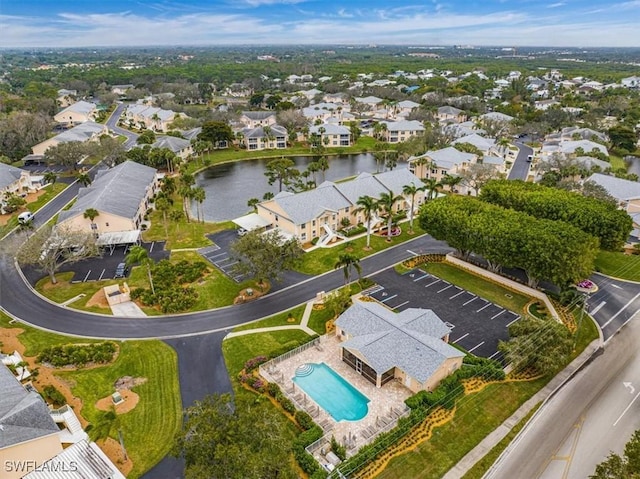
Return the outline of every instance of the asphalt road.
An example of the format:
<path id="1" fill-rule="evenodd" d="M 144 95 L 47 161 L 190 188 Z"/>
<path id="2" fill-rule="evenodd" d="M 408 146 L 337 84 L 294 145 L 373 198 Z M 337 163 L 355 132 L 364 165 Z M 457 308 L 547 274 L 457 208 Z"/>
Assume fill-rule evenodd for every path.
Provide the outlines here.
<path id="1" fill-rule="evenodd" d="M 545 404 L 505 451 L 484 478 L 490 479 L 515 478 L 543 478 L 548 479 L 567 478 L 584 479 L 594 472 L 595 465 L 603 460 L 611 450 L 620 453 L 631 433 L 640 427 L 640 404 L 637 400 L 640 395 L 640 357 L 637 352 L 637 345 L 640 340 L 640 321 L 629 323 L 624 333 L 612 337 L 605 347 L 603 353 L 592 360 L 588 367 L 582 369 Z"/>
<path id="2" fill-rule="evenodd" d="M 120 103 L 106 122 L 106 124 L 111 131 L 119 135 L 125 136 L 127 139 L 124 145 L 124 149 L 128 150 L 136 146 L 137 142 L 138 135 L 130 131 L 117 126 L 118 121 L 120 117 L 128 105 L 124 103 Z"/>
<path id="3" fill-rule="evenodd" d="M 522 143 L 515 142 L 515 145 L 519 148 L 519 152 L 509 174 L 508 179 L 511 180 L 518 180 L 516 179 L 526 180 L 529 172 L 530 164 L 532 164 L 528 161 L 528 156 L 533 154 L 533 150 L 529 147 Z"/>
<path id="4" fill-rule="evenodd" d="M 594 274 L 591 278 L 599 287 L 598 291 L 590 296 L 588 300 L 589 309 L 590 313 L 599 324 L 603 332 L 604 340 L 607 341 L 621 329 L 640 309 L 640 283 L 635 283 L 611 278 L 598 274 Z"/>
<path id="5" fill-rule="evenodd" d="M 5 256 L 0 262 L 0 304 L 7 313 L 33 326 L 66 334 L 87 337 L 122 339 L 145 338 L 167 338 L 193 335 L 226 330 L 241 324 L 279 312 L 311 300 L 320 291 L 331 291 L 343 283 L 343 272 L 332 271 L 262 297 L 253 302 L 201 312 L 141 319 L 122 318 L 82 312 L 61 307 L 36 294 L 13 264 L 13 259 Z M 391 266 L 416 254 L 449 251 L 446 244 L 424 235 L 364 259 L 361 263 L 363 276 L 367 276 Z M 40 221 L 44 221 L 44 214 L 39 212 L 36 218 Z"/>

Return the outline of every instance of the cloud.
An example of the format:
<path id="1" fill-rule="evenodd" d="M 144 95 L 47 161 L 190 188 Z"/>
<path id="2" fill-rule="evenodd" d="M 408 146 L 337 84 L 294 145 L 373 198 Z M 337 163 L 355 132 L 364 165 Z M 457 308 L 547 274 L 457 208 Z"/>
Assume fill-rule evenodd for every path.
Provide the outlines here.
<path id="1" fill-rule="evenodd" d="M 548 6 L 546 7 L 551 9 L 561 7 L 566 5 L 566 3 L 564 2 L 557 2 L 559 3 L 555 3 L 547 5 Z"/>
<path id="2" fill-rule="evenodd" d="M 233 4 L 245 4 L 252 7 L 257 7 L 265 5 L 292 5 L 306 2 L 307 0 L 236 0 Z"/>

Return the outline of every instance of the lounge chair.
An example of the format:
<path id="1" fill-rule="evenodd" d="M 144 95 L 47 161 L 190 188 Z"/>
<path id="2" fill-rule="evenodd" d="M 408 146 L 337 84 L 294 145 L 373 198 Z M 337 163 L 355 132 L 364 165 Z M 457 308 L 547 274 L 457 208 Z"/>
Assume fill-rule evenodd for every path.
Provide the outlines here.
<path id="1" fill-rule="evenodd" d="M 366 428 L 361 430 L 361 433 L 364 438 L 369 439 L 371 438 L 371 434 Z"/>

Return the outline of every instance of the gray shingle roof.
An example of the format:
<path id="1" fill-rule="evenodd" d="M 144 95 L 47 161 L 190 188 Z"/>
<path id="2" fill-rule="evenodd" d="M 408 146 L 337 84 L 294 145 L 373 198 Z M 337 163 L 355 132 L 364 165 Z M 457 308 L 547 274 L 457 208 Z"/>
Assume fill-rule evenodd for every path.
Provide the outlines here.
<path id="1" fill-rule="evenodd" d="M 90 140 L 94 135 L 102 133 L 105 129 L 105 126 L 91 121 L 87 121 L 76 126 L 54 137 L 57 142 L 60 143 L 76 141 L 84 142 Z"/>
<path id="2" fill-rule="evenodd" d="M 0 190 L 1 190 L 9 186 L 21 177 L 23 170 L 0 162 Z"/>
<path id="3" fill-rule="evenodd" d="M 404 120 L 406 121 L 390 122 L 385 122 L 387 127 L 387 131 L 424 131 L 424 127 L 420 121 L 414 120 Z"/>
<path id="4" fill-rule="evenodd" d="M 95 443 L 89 443 L 85 439 L 65 449 L 59 454 L 43 464 L 25 476 L 23 479 L 67 479 L 71 478 L 86 479 L 109 479 L 114 478 L 115 466 L 103 458 L 104 453 L 101 453 Z M 74 471 L 70 473 L 70 464 L 74 464 Z M 119 475 L 116 477 L 123 477 Z"/>
<path id="5" fill-rule="evenodd" d="M 338 191 L 335 184 L 329 182 L 325 182 L 314 189 L 295 194 L 287 192 L 280 193 L 274 197 L 275 202 L 281 207 L 291 221 L 295 224 L 303 224 L 316 218 L 326 210 L 338 212 L 339 210 L 350 206 L 350 202 Z"/>
<path id="6" fill-rule="evenodd" d="M 366 302 L 356 302 L 336 320 L 336 325 L 352 338 L 341 344 L 345 348 L 359 351 L 367 362 L 377 373 L 382 374 L 395 366 L 422 383 L 426 382 L 438 369 L 446 359 L 465 356 L 462 352 L 442 341 L 443 337 L 450 333 L 449 329 L 432 310 L 412 308 L 397 314 L 376 303 Z"/>
<path id="7" fill-rule="evenodd" d="M 261 126 L 253 129 L 248 129 L 244 130 L 245 138 L 263 138 L 267 136 L 264 132 L 264 127 Z M 277 137 L 287 137 L 287 130 L 283 127 L 279 125 L 274 124 L 270 126 L 272 136 Z"/>
<path id="8" fill-rule="evenodd" d="M 438 108 L 438 114 L 444 115 L 448 115 L 457 116 L 464 112 L 463 111 L 463 110 L 447 105 L 448 106 L 443 106 Z"/>
<path id="9" fill-rule="evenodd" d="M 453 147 L 449 147 L 442 149 L 433 151 L 429 151 L 412 159 L 416 159 L 428 157 L 440 168 L 452 168 L 453 166 L 460 165 L 465 162 L 470 162 L 476 156 L 472 154 L 459 151 Z"/>
<path id="10" fill-rule="evenodd" d="M 315 125 L 309 128 L 309 132 L 312 133 L 320 134 L 320 128 L 324 128 L 324 134 L 329 135 L 350 135 L 350 129 L 346 127 L 339 125 L 327 123 L 328 124 Z"/>
<path id="11" fill-rule="evenodd" d="M 487 138 L 483 137 L 476 133 L 472 133 L 472 134 L 458 138 L 451 143 L 453 144 L 468 143 L 476 147 L 482 151 L 486 151 L 495 145 L 495 139 L 491 138 Z"/>
<path id="12" fill-rule="evenodd" d="M 5 365 L 0 363 L 0 449 L 6 448 L 19 443 L 32 440 L 41 437 L 57 433 L 59 429 L 51 417 L 45 403 L 38 393 L 26 391 Z"/>
<path id="13" fill-rule="evenodd" d="M 74 112 L 83 114 L 88 115 L 96 109 L 96 104 L 84 101 L 79 101 L 75 103 L 60 111 L 58 114 L 63 113 L 70 112 Z"/>
<path id="14" fill-rule="evenodd" d="M 83 214 L 87 209 L 92 208 L 102 212 L 109 213 L 130 219 L 134 219 L 140 205 L 149 187 L 155 181 L 156 169 L 131 161 L 127 161 L 110 169 L 100 171 L 90 186 L 79 190 L 77 200 L 70 210 L 62 211 L 59 215 L 58 223 L 71 218 Z"/>
<path id="15" fill-rule="evenodd" d="M 252 120 L 263 120 L 275 115 L 275 112 L 271 111 L 244 111 L 243 110 L 242 115 Z"/>
<path id="16" fill-rule="evenodd" d="M 595 173 L 585 181 L 591 181 L 604 187 L 610 195 L 619 200 L 631 200 L 640 198 L 640 182 L 638 182 L 622 179 L 611 176 L 598 173 Z"/>
<path id="17" fill-rule="evenodd" d="M 187 148 L 191 145 L 190 141 L 185 139 L 171 136 L 161 136 L 150 146 L 153 148 L 167 148 L 173 152 L 177 153 Z"/>

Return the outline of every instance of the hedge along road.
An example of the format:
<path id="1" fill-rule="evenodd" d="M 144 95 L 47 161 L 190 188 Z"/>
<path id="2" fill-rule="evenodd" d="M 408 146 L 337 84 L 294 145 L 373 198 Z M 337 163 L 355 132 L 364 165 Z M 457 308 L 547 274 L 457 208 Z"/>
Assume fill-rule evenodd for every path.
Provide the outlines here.
<path id="1" fill-rule="evenodd" d="M 230 329 L 238 325 L 277 313 L 312 299 L 321 291 L 330 291 L 342 285 L 344 280 L 342 271 L 332 271 L 262 297 L 252 302 L 206 311 L 176 315 L 156 316 L 140 319 L 124 318 L 84 312 L 63 307 L 40 296 L 25 280 L 12 259 L 5 256 L 0 262 L 0 307 L 12 317 L 35 327 L 70 335 L 95 338 L 126 339 L 141 339 L 183 337 Z M 438 241 L 427 235 L 423 235 L 361 260 L 363 276 L 371 275 L 417 254 L 448 252 L 450 248 L 444 242 Z M 45 222 L 41 215 L 37 223 Z"/>

